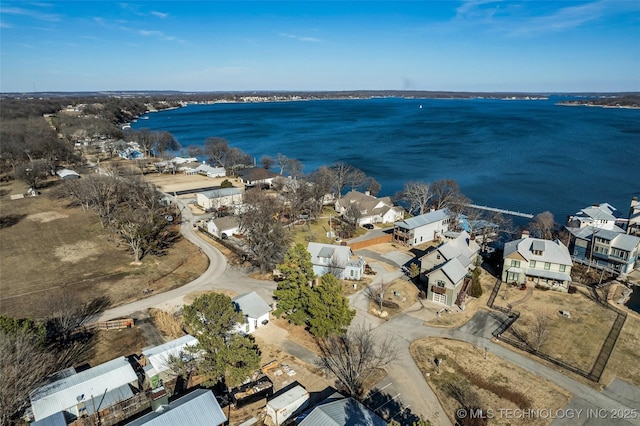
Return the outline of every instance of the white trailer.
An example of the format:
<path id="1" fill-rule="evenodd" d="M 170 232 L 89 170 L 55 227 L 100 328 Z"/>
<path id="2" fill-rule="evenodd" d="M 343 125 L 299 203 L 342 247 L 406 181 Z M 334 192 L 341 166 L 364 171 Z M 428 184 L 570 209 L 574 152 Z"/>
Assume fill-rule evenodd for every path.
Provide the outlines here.
<path id="1" fill-rule="evenodd" d="M 302 410 L 308 406 L 309 394 L 305 388 L 300 385 L 297 385 L 286 392 L 278 396 L 267 402 L 266 409 L 267 418 L 269 417 L 272 425 L 277 426 L 281 425 L 295 413 L 299 410 Z"/>

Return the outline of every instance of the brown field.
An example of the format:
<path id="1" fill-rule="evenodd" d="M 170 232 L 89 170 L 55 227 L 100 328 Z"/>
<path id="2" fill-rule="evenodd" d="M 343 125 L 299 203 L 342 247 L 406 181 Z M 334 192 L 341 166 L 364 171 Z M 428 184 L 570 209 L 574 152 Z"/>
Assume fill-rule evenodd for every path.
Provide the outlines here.
<path id="1" fill-rule="evenodd" d="M 181 240 L 163 256 L 146 256 L 139 265 L 134 265 L 126 246 L 101 227 L 98 218 L 93 212 L 85 211 L 78 207 L 70 207 L 66 201 L 51 198 L 51 187 L 40 190 L 43 195 L 16 200 L 10 200 L 9 194 L 24 191 L 20 182 L 12 182 L 0 188 L 0 286 L 0 313 L 21 317 L 47 315 L 47 300 L 62 291 L 72 291 L 82 299 L 105 295 L 110 296 L 113 306 L 142 297 L 143 289 L 152 288 L 155 293 L 178 287 L 198 277 L 208 267 L 208 259 L 186 240 Z"/>
<path id="2" fill-rule="evenodd" d="M 462 406 L 448 393 L 448 385 L 458 384 L 477 394 L 484 410 L 492 410 L 494 415 L 488 424 L 509 425 L 529 424 L 538 425 L 547 425 L 552 419 L 539 419 L 508 418 L 500 415 L 500 409 L 549 409 L 555 411 L 565 406 L 571 397 L 568 393 L 549 381 L 507 362 L 491 353 L 485 353 L 482 349 L 467 343 L 437 338 L 429 338 L 412 342 L 411 347 L 412 356 L 429 384 L 436 394 L 446 413 L 453 423 L 456 410 Z M 442 360 L 439 370 L 435 364 L 435 357 Z"/>
<path id="3" fill-rule="evenodd" d="M 609 384 L 613 378 L 617 377 L 640 387 L 640 355 L 639 351 L 640 333 L 640 317 L 635 314 L 629 314 L 626 320 L 600 381 L 605 386 Z"/>
<path id="4" fill-rule="evenodd" d="M 581 288 L 574 294 L 570 294 L 534 289 L 526 300 L 522 300 L 527 292 L 512 288 L 506 291 L 506 299 L 503 298 L 505 293 L 502 289 L 495 302 L 503 306 L 511 302 L 514 310 L 518 310 L 521 315 L 512 328 L 504 334 L 514 338 L 514 330 L 524 336 L 531 335 L 531 330 L 537 312 L 546 311 L 551 317 L 548 338 L 541 346 L 540 351 L 552 357 L 571 364 L 585 371 L 590 371 L 609 332 L 616 316 L 614 312 L 599 305 L 587 297 L 586 290 Z M 562 310 L 569 311 L 572 317 L 566 318 L 558 313 Z M 516 300 L 523 301 L 516 305 Z"/>
<path id="5" fill-rule="evenodd" d="M 381 316 L 380 306 L 378 302 L 370 301 L 369 306 L 369 312 L 375 315 L 383 317 L 387 319 L 404 311 L 415 304 L 418 299 L 418 295 L 419 291 L 415 284 L 404 279 L 397 279 L 390 283 L 385 290 L 384 301 L 397 305 L 399 307 L 387 307 L 383 305 L 382 310 L 383 314 Z"/>

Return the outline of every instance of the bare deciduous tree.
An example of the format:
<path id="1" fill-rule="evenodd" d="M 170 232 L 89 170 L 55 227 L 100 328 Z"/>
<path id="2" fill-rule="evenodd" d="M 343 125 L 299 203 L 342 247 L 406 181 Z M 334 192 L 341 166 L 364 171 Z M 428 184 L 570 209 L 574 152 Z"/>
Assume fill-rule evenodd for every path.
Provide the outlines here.
<path id="1" fill-rule="evenodd" d="M 532 221 L 529 226 L 533 234 L 539 238 L 550 240 L 553 238 L 553 231 L 555 230 L 556 226 L 555 220 L 553 215 L 550 211 L 546 211 L 535 215 L 533 223 Z"/>
<path id="2" fill-rule="evenodd" d="M 402 192 L 402 198 L 406 200 L 409 204 L 409 212 L 416 214 L 421 215 L 427 212 L 430 203 L 434 196 L 434 194 L 431 189 L 431 184 L 424 182 L 417 182 L 415 181 L 406 183 Z"/>
<path id="3" fill-rule="evenodd" d="M 263 167 L 263 168 L 268 170 L 272 168 L 276 162 L 272 157 L 265 155 L 263 156 L 262 156 L 260 161 Z"/>
<path id="4" fill-rule="evenodd" d="M 371 330 L 361 327 L 349 331 L 345 334 L 316 340 L 320 351 L 318 362 L 319 367 L 334 374 L 344 392 L 355 398 L 363 398 L 363 384 L 375 370 L 386 367 L 397 359 L 398 350 L 390 338 L 381 340 L 374 337 Z"/>
<path id="5" fill-rule="evenodd" d="M 27 332 L 8 332 L 0 329 L 0 377 L 2 377 L 2 386 L 0 386 L 0 424 L 5 425 L 11 424 L 11 419 L 29 405 L 29 391 L 43 384 L 47 375 L 55 371 L 56 361 L 56 356 L 54 352 L 46 349 L 38 336 Z"/>
<path id="6" fill-rule="evenodd" d="M 546 341 L 552 324 L 553 315 L 549 309 L 542 309 L 537 311 L 529 327 L 528 337 L 530 338 L 530 343 L 537 352 Z"/>
<path id="7" fill-rule="evenodd" d="M 385 292 L 387 291 L 391 284 L 392 283 L 386 283 L 382 280 L 376 283 L 373 283 L 366 287 L 365 292 L 368 299 L 379 305 L 379 309 L 382 310 L 383 306 L 384 296 Z"/>

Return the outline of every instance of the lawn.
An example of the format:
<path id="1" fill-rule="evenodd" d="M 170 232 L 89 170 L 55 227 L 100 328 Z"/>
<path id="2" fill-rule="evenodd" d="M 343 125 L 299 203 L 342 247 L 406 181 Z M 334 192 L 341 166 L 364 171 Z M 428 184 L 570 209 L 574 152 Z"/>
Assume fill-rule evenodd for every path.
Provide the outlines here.
<path id="1" fill-rule="evenodd" d="M 21 317 L 47 315 L 47 301 L 64 291 L 72 291 L 81 299 L 85 300 L 103 295 L 109 296 L 115 305 L 141 298 L 145 289 L 151 289 L 156 293 L 180 286 L 198 277 L 208 267 L 208 259 L 186 240 L 180 240 L 165 256 L 146 256 L 140 265 L 132 264 L 132 258 L 125 245 L 120 243 L 107 231 L 102 229 L 96 215 L 92 212 L 69 206 L 66 201 L 52 198 L 50 187 L 42 190 L 42 196 L 11 200 L 9 194 L 16 192 L 20 182 L 11 182 L 0 187 L 0 272 L 0 313 Z"/>
<path id="2" fill-rule="evenodd" d="M 590 371 L 611 328 L 616 316 L 615 312 L 601 306 L 588 298 L 586 289 L 579 288 L 577 293 L 572 294 L 534 289 L 528 296 L 526 292 L 511 288 L 505 291 L 501 290 L 499 295 L 496 299 L 496 303 L 503 306 L 511 302 L 513 309 L 520 312 L 520 317 L 510 329 L 504 335 L 515 339 L 517 333 L 529 342 L 533 339 L 533 331 L 537 313 L 546 311 L 551 319 L 547 337 L 540 347 L 540 351 L 554 358 L 568 363 L 585 371 Z M 559 314 L 560 311 L 568 311 L 571 316 L 567 318 Z"/>
<path id="3" fill-rule="evenodd" d="M 435 393 L 451 421 L 455 423 L 455 413 L 462 406 L 452 395 L 451 386 L 457 386 L 470 399 L 475 398 L 479 400 L 479 406 L 494 416 L 488 424 L 507 425 L 546 425 L 552 421 L 548 418 L 508 418 L 499 410 L 532 409 L 548 409 L 554 412 L 569 403 L 570 395 L 556 385 L 540 377 L 512 364 L 493 354 L 467 343 L 437 338 L 428 338 L 413 342 L 410 348 L 412 356 L 428 383 Z M 435 363 L 436 358 L 441 360 L 439 368 Z"/>

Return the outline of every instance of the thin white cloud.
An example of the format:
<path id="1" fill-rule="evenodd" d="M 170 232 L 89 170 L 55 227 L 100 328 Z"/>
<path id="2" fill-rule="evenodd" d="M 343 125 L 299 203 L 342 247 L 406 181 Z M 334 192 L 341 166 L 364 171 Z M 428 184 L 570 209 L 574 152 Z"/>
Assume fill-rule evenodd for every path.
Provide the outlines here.
<path id="1" fill-rule="evenodd" d="M 159 18 L 164 19 L 168 17 L 170 15 L 167 13 L 165 13 L 157 11 L 151 11 L 150 14 Z"/>
<path id="2" fill-rule="evenodd" d="M 321 42 L 322 40 L 318 38 L 311 37 L 301 36 L 285 33 L 279 33 L 280 36 L 304 42 Z"/>
<path id="3" fill-rule="evenodd" d="M 169 41 L 174 41 L 176 38 L 172 36 L 169 36 L 165 34 L 161 31 L 155 30 L 138 30 L 138 33 L 146 37 L 155 37 L 162 40 Z"/>
<path id="4" fill-rule="evenodd" d="M 4 29 L 12 28 L 14 27 L 10 24 L 6 23 L 2 21 L 0 21 L 0 28 L 6 28 Z"/>
<path id="5" fill-rule="evenodd" d="M 60 15 L 45 13 L 29 9 L 17 7 L 0 7 L 0 15 L 26 16 L 37 20 L 51 22 L 57 22 L 61 20 Z"/>
<path id="6" fill-rule="evenodd" d="M 469 0 L 456 9 L 456 16 L 453 23 L 462 24 L 480 25 L 492 30 L 515 36 L 527 36 L 552 32 L 560 32 L 579 27 L 607 16 L 623 14 L 632 11 L 640 11 L 640 2 L 633 1 L 605 0 L 585 1 L 581 3 L 574 2 L 568 6 L 555 8 L 556 2 L 531 2 L 527 1 L 515 2 L 504 2 L 500 0 Z"/>

